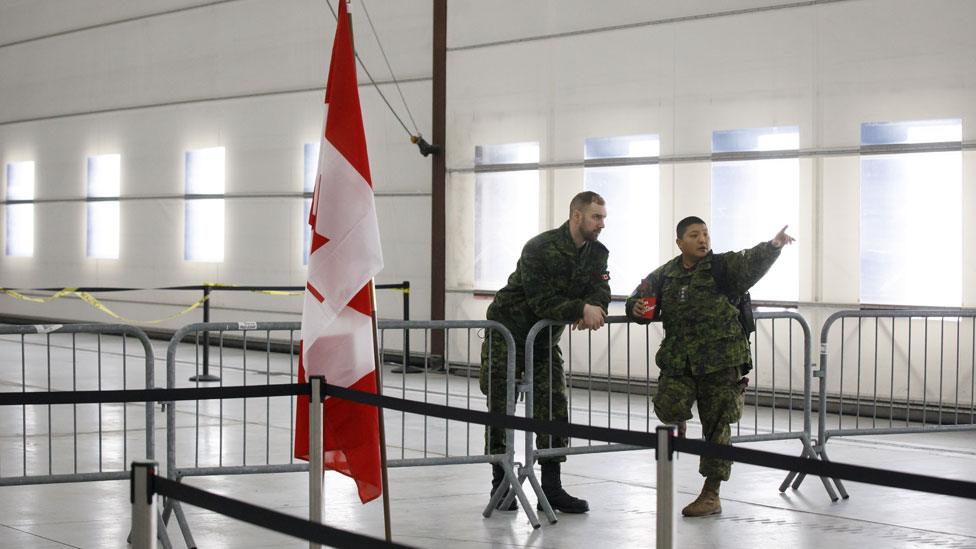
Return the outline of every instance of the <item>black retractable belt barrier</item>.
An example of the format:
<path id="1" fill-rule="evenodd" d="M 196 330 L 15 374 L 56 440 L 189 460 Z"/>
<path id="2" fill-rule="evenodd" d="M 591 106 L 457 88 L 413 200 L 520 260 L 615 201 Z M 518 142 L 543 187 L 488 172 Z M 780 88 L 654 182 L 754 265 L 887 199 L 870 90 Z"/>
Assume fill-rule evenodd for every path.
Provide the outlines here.
<path id="1" fill-rule="evenodd" d="M 672 443 L 674 451 L 820 476 L 972 499 L 976 499 L 976 482 L 964 481 L 784 455 L 747 448 L 719 445 L 695 439 L 673 438 Z M 571 437 L 592 439 L 657 449 L 657 434 L 580 425 L 463 409 L 384 396 L 326 384 L 323 393 L 339 398 L 383 408 L 459 421 Z M 0 405 L 69 404 L 107 402 L 136 402 L 219 399 L 276 396 L 310 395 L 310 386 L 306 384 L 279 384 L 262 386 L 232 386 L 203 388 L 127 390 L 0 393 Z"/>
<path id="2" fill-rule="evenodd" d="M 166 389 L 99 390 L 40 392 L 0 392 L 0 406 L 11 405 L 80 404 L 87 403 L 158 402 L 218 399 L 253 398 L 260 397 L 311 395 L 309 384 L 286 384 Z"/>
<path id="3" fill-rule="evenodd" d="M 154 486 L 157 493 L 164 496 L 277 532 L 329 546 L 341 548 L 409 548 L 410 546 L 400 544 L 315 523 L 287 514 L 261 507 L 186 485 L 164 477 L 156 476 Z"/>
<path id="4" fill-rule="evenodd" d="M 724 459 L 766 467 L 821 476 L 972 499 L 976 499 L 976 482 L 949 479 L 791 456 L 745 448 L 721 445 L 693 439 L 673 438 L 672 443 L 674 451 Z M 616 429 L 600 428 L 553 421 L 530 419 L 495 413 L 472 411 L 434 404 L 409 401 L 358 391 L 326 384 L 325 394 L 366 404 L 447 419 L 505 427 L 519 430 L 620 443 L 657 449 L 657 435 Z"/>

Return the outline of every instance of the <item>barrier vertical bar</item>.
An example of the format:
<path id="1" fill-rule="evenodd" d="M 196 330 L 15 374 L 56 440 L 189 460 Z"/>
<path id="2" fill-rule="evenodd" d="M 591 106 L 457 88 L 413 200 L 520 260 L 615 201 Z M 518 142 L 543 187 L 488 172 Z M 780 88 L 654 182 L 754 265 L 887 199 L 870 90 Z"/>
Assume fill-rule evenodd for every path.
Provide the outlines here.
<path id="1" fill-rule="evenodd" d="M 72 420 L 73 424 L 72 428 L 73 436 L 73 472 L 77 474 L 78 470 L 78 451 L 77 404 L 72 404 Z M 76 334 L 72 332 L 72 390 L 77 391 L 77 359 Z M 123 441 L 124 439 L 125 428 L 123 426 Z M 125 462 L 125 458 L 123 458 L 123 463 Z M 123 421 L 125 416 L 123 413 Z"/>
<path id="2" fill-rule="evenodd" d="M 673 477 L 673 449 L 671 444 L 674 434 L 674 426 L 657 426 L 657 445 L 655 451 L 657 466 L 657 483 L 656 544 L 657 549 L 671 549 L 673 545 L 674 518 L 673 511 L 674 488 Z"/>
<path id="3" fill-rule="evenodd" d="M 309 380 L 311 387 L 309 422 L 309 521 L 322 524 L 323 493 L 323 446 L 322 387 L 325 378 L 321 376 L 311 376 Z M 310 541 L 309 545 L 310 549 L 317 549 L 321 546 Z"/>
<path id="4" fill-rule="evenodd" d="M 153 480 L 155 477 L 157 465 L 156 461 L 133 461 L 131 468 L 130 500 L 132 504 L 131 525 L 131 545 L 133 549 L 155 549 L 157 533 L 157 515 L 155 507 L 155 493 Z"/>

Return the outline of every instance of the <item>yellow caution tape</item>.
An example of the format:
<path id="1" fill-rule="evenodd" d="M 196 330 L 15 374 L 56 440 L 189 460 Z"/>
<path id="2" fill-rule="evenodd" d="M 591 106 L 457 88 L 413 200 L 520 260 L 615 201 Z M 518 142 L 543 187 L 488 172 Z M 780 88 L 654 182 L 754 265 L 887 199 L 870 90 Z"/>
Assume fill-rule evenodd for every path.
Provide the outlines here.
<path id="1" fill-rule="evenodd" d="M 30 297 L 10 289 L 0 287 L 0 291 L 16 299 L 37 303 L 46 303 L 70 294 L 75 293 L 75 288 L 66 288 L 61 290 L 50 296 L 44 297 Z"/>
<path id="2" fill-rule="evenodd" d="M 203 305 L 209 299 L 209 295 L 201 298 L 194 303 L 180 311 L 162 318 L 149 320 L 140 320 L 127 318 L 116 313 L 110 309 L 88 292 L 74 292 L 74 294 L 94 308 L 112 317 L 129 323 L 148 324 L 155 324 L 174 319 L 189 313 Z"/>
<path id="3" fill-rule="evenodd" d="M 35 297 L 27 296 L 11 289 L 4 288 L 0 288 L 0 292 L 4 293 L 16 299 L 36 303 L 46 303 L 59 298 L 70 295 L 76 296 L 94 308 L 110 316 L 128 323 L 149 324 L 154 324 L 164 322 L 184 315 L 198 308 L 208 300 L 210 296 L 205 296 L 189 306 L 178 312 L 160 319 L 142 320 L 131 319 L 120 315 L 110 309 L 91 294 L 87 292 L 82 292 L 76 291 L 76 288 L 66 288 L 61 290 L 50 296 L 44 297 Z"/>
<path id="4" fill-rule="evenodd" d="M 143 324 L 153 324 L 165 322 L 187 314 L 202 306 L 209 299 L 210 295 L 206 295 L 187 307 L 175 313 L 159 319 L 141 320 L 127 318 L 114 312 L 90 293 L 83 291 L 79 292 L 76 288 L 65 288 L 49 296 L 43 297 L 34 297 L 28 296 L 11 289 L 0 287 L 0 291 L 16 299 L 36 303 L 46 303 L 62 297 L 72 295 L 77 297 L 96 309 L 112 317 L 125 322 Z M 252 293 L 256 293 L 275 296 L 299 296 L 304 295 L 304 291 L 260 290 L 251 290 Z M 205 283 L 204 286 L 215 287 L 236 287 L 231 284 Z M 409 293 L 409 288 L 400 289 L 404 294 Z"/>

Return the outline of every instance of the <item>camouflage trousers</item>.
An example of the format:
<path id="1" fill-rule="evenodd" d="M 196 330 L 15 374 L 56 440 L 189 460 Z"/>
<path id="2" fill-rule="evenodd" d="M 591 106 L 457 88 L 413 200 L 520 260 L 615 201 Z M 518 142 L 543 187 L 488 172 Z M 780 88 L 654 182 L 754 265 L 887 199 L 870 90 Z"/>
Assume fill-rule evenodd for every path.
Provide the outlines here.
<path id="1" fill-rule="evenodd" d="M 557 345 L 550 347 L 536 346 L 533 364 L 533 418 L 538 419 L 568 421 L 566 386 L 561 351 Z M 486 337 L 482 345 L 479 383 L 482 393 L 488 397 L 490 412 L 506 413 L 507 383 L 507 346 L 504 338 L 495 333 Z M 489 427 L 485 434 L 485 451 L 490 454 L 506 454 L 505 428 Z M 536 448 L 565 447 L 569 444 L 566 437 L 538 433 L 536 437 Z M 516 382 L 523 377 L 525 360 L 523 346 L 516 351 Z M 566 460 L 565 455 L 538 460 L 541 462 L 562 462 Z M 516 345 L 520 343 L 516 337 Z"/>
<path id="2" fill-rule="evenodd" d="M 716 444 L 731 445 L 731 424 L 737 422 L 741 417 L 744 400 L 743 388 L 738 384 L 740 377 L 739 368 L 733 367 L 728 369 L 695 377 L 690 372 L 672 373 L 662 372 L 656 394 L 653 399 L 655 413 L 660 420 L 666 423 L 675 424 L 692 418 L 691 406 L 696 402 L 705 440 Z M 699 471 L 703 477 L 729 480 L 732 461 L 702 457 L 700 460 Z"/>

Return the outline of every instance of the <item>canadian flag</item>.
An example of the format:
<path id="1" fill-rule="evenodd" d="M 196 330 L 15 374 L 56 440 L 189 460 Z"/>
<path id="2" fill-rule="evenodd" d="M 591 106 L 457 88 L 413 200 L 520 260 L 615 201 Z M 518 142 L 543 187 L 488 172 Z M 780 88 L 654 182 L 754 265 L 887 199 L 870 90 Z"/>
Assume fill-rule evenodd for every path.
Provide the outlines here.
<path id="1" fill-rule="evenodd" d="M 338 18 L 325 97 L 326 112 L 316 181 L 309 217 L 312 237 L 303 310 L 299 366 L 299 381 L 304 383 L 308 375 L 323 375 L 329 384 L 376 393 L 372 296 L 372 277 L 382 269 L 383 265 L 356 75 L 353 47 L 347 20 L 345 1 L 340 1 Z M 324 466 L 353 478 L 357 484 L 361 502 L 366 503 L 382 494 L 378 417 L 375 407 L 329 397 L 325 400 L 324 421 Z M 309 460 L 308 421 L 308 397 L 299 397 L 296 418 L 295 457 Z"/>

